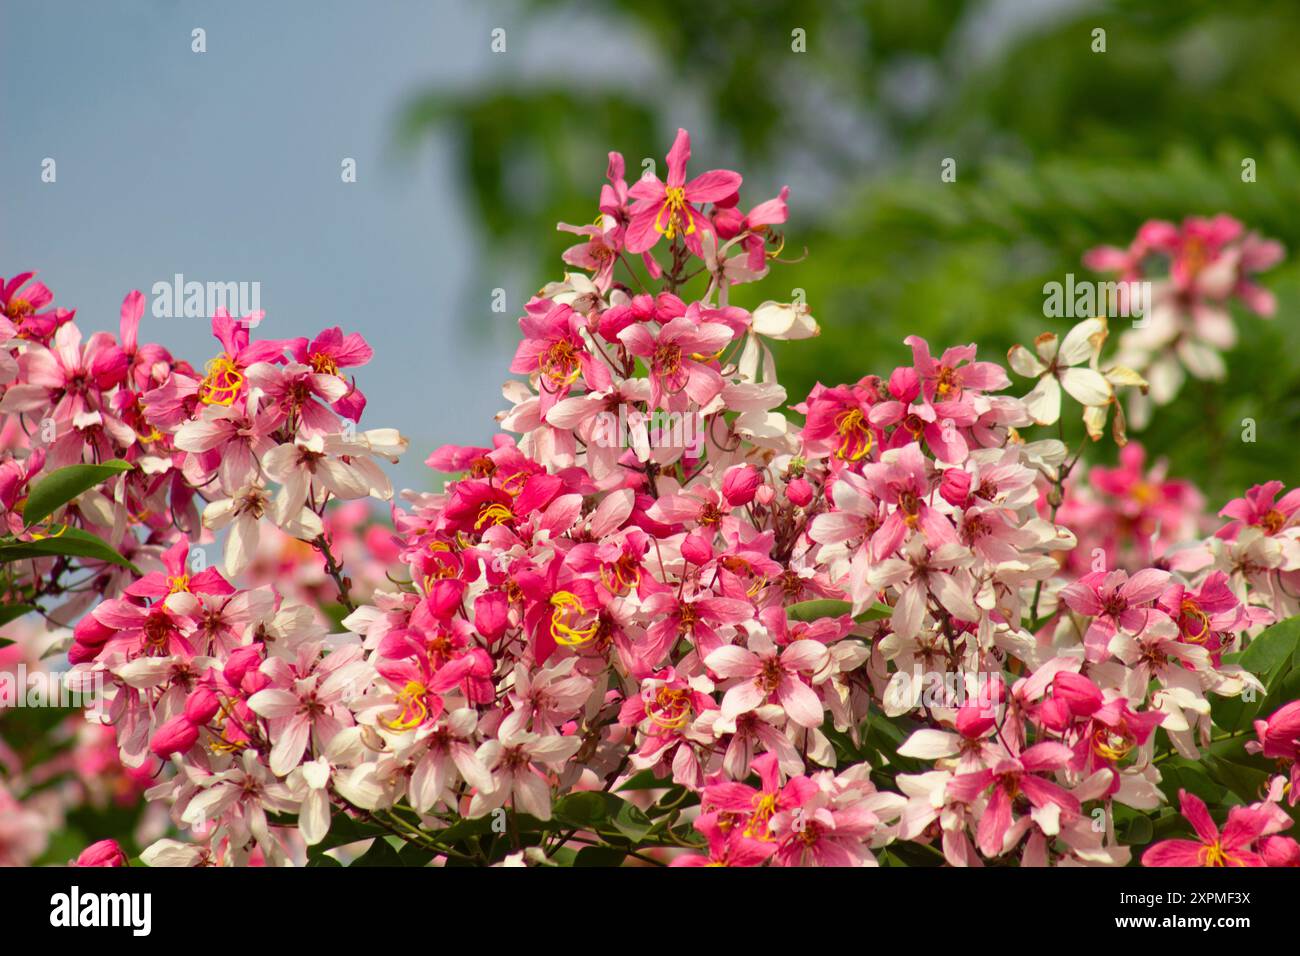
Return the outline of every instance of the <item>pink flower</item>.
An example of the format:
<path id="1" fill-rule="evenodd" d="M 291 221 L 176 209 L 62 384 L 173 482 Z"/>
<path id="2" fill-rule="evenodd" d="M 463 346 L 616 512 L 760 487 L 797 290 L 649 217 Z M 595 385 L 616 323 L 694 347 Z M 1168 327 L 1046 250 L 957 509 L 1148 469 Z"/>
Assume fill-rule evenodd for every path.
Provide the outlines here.
<path id="1" fill-rule="evenodd" d="M 39 280 L 28 283 L 36 272 L 20 273 L 7 281 L 0 278 L 0 313 L 15 326 L 20 337 L 47 343 L 56 329 L 74 318 L 76 311 L 58 308 L 42 312 L 53 300 L 53 293 Z"/>
<path id="2" fill-rule="evenodd" d="M 679 129 L 674 143 L 667 156 L 668 176 L 666 184 L 656 176 L 642 177 L 627 191 L 634 200 L 625 243 L 628 252 L 639 253 L 651 249 L 662 236 L 671 241 L 680 236 L 695 256 L 702 255 L 701 232 L 713 229 L 708 219 L 694 207 L 692 203 L 717 203 L 735 194 L 743 181 L 739 173 L 723 170 L 711 170 L 687 182 L 684 174 L 690 155 L 689 134 L 683 129 Z"/>
<path id="3" fill-rule="evenodd" d="M 1125 571 L 1092 572 L 1061 590 L 1061 599 L 1075 612 L 1093 619 L 1084 637 L 1088 661 L 1101 661 L 1107 656 L 1110 639 L 1121 629 L 1133 634 L 1142 631 L 1154 616 L 1163 617 L 1163 613 L 1150 605 L 1163 591 L 1170 578 L 1170 572 L 1146 568 L 1130 578 Z"/>
<path id="4" fill-rule="evenodd" d="M 1277 500 L 1277 495 L 1285 489 L 1282 482 L 1274 480 L 1251 487 L 1244 497 L 1230 500 L 1218 514 L 1234 520 L 1215 536 L 1234 540 L 1244 526 L 1258 527 L 1271 537 L 1295 525 L 1300 507 L 1300 488 L 1293 489 Z"/>
<path id="5" fill-rule="evenodd" d="M 730 720 L 773 699 L 783 707 L 792 721 L 804 727 L 812 728 L 821 726 L 823 715 L 822 702 L 807 682 L 808 678 L 822 669 L 828 661 L 828 652 L 820 642 L 806 639 L 796 640 L 780 651 L 764 632 L 750 636 L 749 648 L 733 645 L 724 646 L 707 655 L 704 663 L 722 679 L 738 679 L 724 695 L 721 705 L 722 716 Z"/>
<path id="6" fill-rule="evenodd" d="M 125 592 L 129 596 L 163 600 L 173 594 L 184 593 L 199 595 L 228 596 L 236 592 L 215 567 L 209 567 L 192 575 L 189 572 L 190 541 L 183 537 L 163 553 L 162 558 L 165 570 L 149 572 L 128 587 Z"/>
<path id="7" fill-rule="evenodd" d="M 561 766 L 576 753 L 582 741 L 578 736 L 543 735 L 522 730 L 516 722 L 507 720 L 502 726 L 497 738 L 483 743 L 476 752 L 477 760 L 491 771 L 494 787 L 489 790 L 479 790 L 473 797 L 468 813 L 469 818 L 478 818 L 501 806 L 508 800 L 514 809 L 545 821 L 551 819 L 551 796 L 550 787 L 542 768 Z"/>
<path id="8" fill-rule="evenodd" d="M 540 315 L 530 312 L 518 320 L 524 335 L 509 369 L 515 373 L 538 375 L 541 394 L 540 414 L 544 414 L 566 395 L 580 377 L 592 391 L 611 388 L 612 381 L 608 367 L 591 354 L 581 335 L 583 317 L 566 304 L 544 303 L 548 309 Z"/>
<path id="9" fill-rule="evenodd" d="M 926 498 L 932 489 L 926 460 L 918 444 L 912 443 L 886 452 L 878 463 L 863 466 L 862 474 L 870 493 L 879 500 L 893 507 L 871 540 L 872 560 L 879 561 L 894 553 L 916 529 L 924 532 L 927 543 L 932 548 L 955 542 L 956 538 L 951 522 L 927 503 Z"/>
<path id="10" fill-rule="evenodd" d="M 699 867 L 712 866 L 735 867 L 754 867 L 762 865 L 777 849 L 773 842 L 756 839 L 739 827 L 724 827 L 721 821 L 724 814 L 715 812 L 700 815 L 693 823 L 694 828 L 704 835 L 708 841 L 707 854 L 685 853 L 674 858 L 670 867 Z"/>
<path id="11" fill-rule="evenodd" d="M 274 656 L 262 664 L 261 671 L 271 679 L 271 685 L 248 698 L 248 708 L 268 721 L 272 745 L 269 764 L 271 771 L 282 777 L 298 766 L 312 741 L 320 754 L 338 732 L 354 723 L 347 705 L 362 683 L 370 665 L 361 660 L 361 648 L 355 645 L 338 649 L 320 659 L 320 645 L 310 643 L 300 645 L 294 662 Z"/>
<path id="12" fill-rule="evenodd" d="M 1007 758 L 990 769 L 955 776 L 947 784 L 947 797 L 969 804 L 992 786 L 992 793 L 980 820 L 977 835 L 978 846 L 986 857 L 996 857 L 1005 851 L 1004 840 L 1012 825 L 1014 800 L 1022 794 L 1038 811 L 1051 806 L 1068 815 L 1077 815 L 1081 809 L 1078 800 L 1057 784 L 1036 775 L 1040 772 L 1065 769 L 1073 756 L 1066 746 L 1053 742 L 1043 742 L 1028 748 L 1017 758 Z"/>
<path id="13" fill-rule="evenodd" d="M 306 338 L 294 339 L 287 345 L 296 362 L 310 366 L 316 373 L 336 376 L 343 379 L 340 369 L 363 366 L 373 358 L 373 350 L 359 333 L 344 334 L 338 326 L 323 331 L 309 344 Z M 356 387 L 356 382 L 353 378 L 345 395 L 333 403 L 333 409 L 341 415 L 358 422 L 366 403 L 365 395 Z"/>
<path id="14" fill-rule="evenodd" d="M 1251 847 L 1252 843 L 1264 834 L 1270 823 L 1266 814 L 1249 807 L 1232 807 L 1222 833 L 1215 824 L 1203 800 L 1184 790 L 1179 790 L 1182 815 L 1192 824 L 1198 840 L 1174 839 L 1159 842 L 1147 849 L 1142 857 L 1142 865 L 1151 867 L 1256 867 L 1265 865 L 1264 860 Z"/>
<path id="15" fill-rule="evenodd" d="M 243 320 L 235 320 L 224 307 L 218 309 L 212 320 L 212 332 L 223 347 L 223 352 L 206 364 L 204 377 L 198 386 L 198 400 L 203 404 L 230 405 L 247 393 L 245 370 L 258 363 L 283 361 L 285 343 L 269 339 L 254 343 L 250 341 L 253 319 L 261 320 L 261 313 L 255 313 Z"/>
<path id="16" fill-rule="evenodd" d="M 651 407 L 680 408 L 683 404 L 677 397 L 682 394 L 699 405 L 705 405 L 721 392 L 724 382 L 716 367 L 717 359 L 733 338 L 733 330 L 722 323 L 697 323 L 683 316 L 671 320 L 655 335 L 642 324 L 631 325 L 619 333 L 619 338 L 632 354 L 645 359 L 650 371 Z"/>
<path id="17" fill-rule="evenodd" d="M 731 818 L 744 837 L 762 841 L 774 840 L 771 825 L 773 817 L 780 812 L 793 810 L 804 805 L 817 792 L 816 784 L 806 776 L 792 777 L 783 787 L 777 756 L 772 753 L 766 753 L 753 759 L 750 769 L 759 776 L 760 785 L 758 789 L 738 781 L 725 781 L 705 786 L 700 804 L 706 813 L 720 812 Z"/>
<path id="18" fill-rule="evenodd" d="M 72 865 L 78 867 L 124 867 L 129 865 L 126 853 L 114 839 L 104 839 L 91 844 L 82 851 Z"/>

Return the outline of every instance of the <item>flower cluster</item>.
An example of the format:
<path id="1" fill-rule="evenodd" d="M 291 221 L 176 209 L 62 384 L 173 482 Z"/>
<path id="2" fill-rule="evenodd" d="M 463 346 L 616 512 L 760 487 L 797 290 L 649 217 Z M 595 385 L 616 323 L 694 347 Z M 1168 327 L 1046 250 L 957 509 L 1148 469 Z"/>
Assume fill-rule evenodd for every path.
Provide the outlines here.
<path id="1" fill-rule="evenodd" d="M 1281 244 L 1248 231 L 1233 217 L 1221 214 L 1211 218 L 1189 217 L 1180 225 L 1156 219 L 1144 223 L 1127 249 L 1105 246 L 1088 251 L 1083 264 L 1099 272 L 1116 274 L 1122 288 L 1133 288 L 1129 283 L 1150 282 L 1151 294 L 1146 315 L 1121 337 L 1117 365 L 1132 369 L 1149 383 L 1149 390 L 1132 395 L 1129 410 L 1136 427 L 1145 427 L 1154 406 L 1166 405 L 1178 394 L 1188 374 L 1197 380 L 1222 380 L 1227 372 L 1221 353 L 1235 346 L 1238 334 L 1229 307 L 1234 301 L 1256 315 L 1271 319 L 1277 307 L 1273 294 L 1253 281 L 1254 274 L 1268 270 L 1284 258 Z"/>
<path id="2" fill-rule="evenodd" d="M 128 296 L 121 340 L 81 337 L 58 319 L 13 328 L 11 377 L 0 406 L 24 426 L 55 420 L 50 450 L 23 440 L 8 454 L 10 532 L 31 539 L 18 502 L 28 481 L 53 463 L 121 458 L 132 468 L 67 505 L 61 521 L 112 540 L 147 573 L 104 564 L 94 589 L 106 597 L 77 622 L 69 654 L 76 676 L 107 675 L 110 721 L 125 765 L 159 770 L 149 793 L 189 840 L 160 839 L 143 854 L 155 866 L 344 859 L 539 865 L 573 863 L 583 854 L 679 866 L 936 864 L 1123 865 L 1132 860 L 1136 819 L 1154 817 L 1200 764 L 1248 768 L 1263 789 L 1238 793 L 1242 772 L 1208 780 L 1231 815 L 1222 835 L 1188 797 L 1182 805 L 1203 843 L 1153 845 L 1145 863 L 1294 864 L 1300 849 L 1288 836 L 1300 728 L 1285 693 L 1297 632 L 1290 624 L 1300 562 L 1300 495 L 1271 482 L 1228 504 L 1216 532 L 1192 488 L 1146 472 L 1140 447 L 1128 444 L 1118 469 L 1093 468 L 1091 500 L 1069 483 L 1082 451 L 1025 432 L 1058 419 L 1063 393 L 1078 401 L 1094 439 L 1114 410 L 1118 443 L 1126 440 L 1115 388 L 1145 386 L 1151 363 L 1101 367 L 1102 322 L 1011 352 L 1012 369 L 1041 380 L 1025 400 L 1011 396 L 1008 372 L 967 345 L 938 350 L 912 335 L 910 363 L 787 403 L 769 342 L 815 336 L 818 326 L 804 303 L 730 304 L 730 286 L 761 280 L 780 255 L 788 191 L 742 212 L 739 173 L 716 169 L 688 179 L 689 137 L 679 130 L 663 182 L 650 173 L 629 186 L 622 157 L 612 152 L 594 226 L 562 227 L 583 240 L 564 254 L 576 269 L 526 302 L 499 434 L 488 446 L 437 448 L 427 465 L 455 476 L 438 492 L 406 492 L 392 512 L 394 533 L 351 540 L 370 581 L 359 601 L 338 561 L 327 503 L 390 495 L 375 458 L 395 457 L 406 445 L 393 431 L 355 431 L 363 400 L 338 371 L 370 357 L 360 337 L 329 331 L 312 342 L 252 342 L 245 324 L 220 316 L 213 325 L 224 350 L 201 375 L 155 348 L 134 346 L 140 302 Z M 262 524 L 273 525 L 324 563 L 294 600 L 279 583 L 284 568 L 257 558 Z M 226 532 L 224 572 L 192 562 L 201 526 Z M 30 600 L 51 596 L 61 568 L 44 566 L 23 585 Z M 1178 281 L 1200 308 L 1215 295 L 1196 275 Z M 122 863 L 117 846 L 92 846 L 85 865 Z"/>

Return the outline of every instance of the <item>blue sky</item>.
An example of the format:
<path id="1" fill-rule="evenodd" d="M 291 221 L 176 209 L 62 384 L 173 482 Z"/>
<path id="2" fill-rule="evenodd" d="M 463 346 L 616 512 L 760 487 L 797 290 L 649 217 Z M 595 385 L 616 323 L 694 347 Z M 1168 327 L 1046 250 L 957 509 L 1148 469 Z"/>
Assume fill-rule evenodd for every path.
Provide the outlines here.
<path id="1" fill-rule="evenodd" d="M 459 194 L 448 143 L 436 134 L 412 156 L 393 146 L 394 115 L 408 94 L 492 80 L 496 71 L 534 72 L 555 61 L 544 50 L 574 42 L 574 33 L 555 22 L 525 20 L 503 4 L 328 0 L 301 2 L 162 0 L 6 0 L 0 16 L 0 114 L 7 132 L 0 143 L 0 275 L 37 268 L 62 306 L 75 307 L 82 329 L 116 329 L 118 307 L 126 292 L 183 274 L 187 280 L 261 282 L 262 337 L 309 335 L 334 324 L 366 334 L 378 357 L 359 377 L 370 402 L 362 426 L 395 425 L 412 439 L 411 454 L 394 473 L 399 485 L 430 487 L 422 459 L 442 442 L 481 442 L 490 436 L 517 331 L 510 316 L 491 312 L 489 294 L 465 288 L 477 271 L 477 238 Z M 147 316 L 142 337 L 160 342 L 199 367 L 216 352 L 206 320 Z M 501 22 L 513 29 L 509 56 L 492 54 L 489 33 Z M 344 156 L 357 160 L 357 183 L 340 181 Z M 57 182 L 41 182 L 41 164 L 46 157 L 56 160 Z M 205 29 L 207 53 L 192 52 L 192 29 Z M 604 168 L 592 170 L 595 191 Z"/>

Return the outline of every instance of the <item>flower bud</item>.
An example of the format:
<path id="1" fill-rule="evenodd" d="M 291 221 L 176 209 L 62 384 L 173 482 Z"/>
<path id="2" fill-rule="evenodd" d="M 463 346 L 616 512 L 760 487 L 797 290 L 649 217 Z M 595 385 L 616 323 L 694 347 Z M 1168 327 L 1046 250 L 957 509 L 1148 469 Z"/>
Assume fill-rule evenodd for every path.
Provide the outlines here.
<path id="1" fill-rule="evenodd" d="M 949 468 L 944 470 L 939 489 L 940 496 L 947 502 L 953 506 L 962 507 L 966 505 L 969 499 L 972 482 L 972 477 L 970 473 L 960 468 Z"/>
<path id="2" fill-rule="evenodd" d="M 890 376 L 888 386 L 889 393 L 896 399 L 903 402 L 910 402 L 920 394 L 920 378 L 915 368 L 908 366 L 896 368 Z"/>
<path id="3" fill-rule="evenodd" d="M 745 464 L 734 466 L 727 470 L 722 481 L 722 495 L 730 506 L 736 507 L 745 505 L 753 501 L 758 488 L 762 483 L 762 477 L 752 465 Z"/>
<path id="4" fill-rule="evenodd" d="M 811 485 L 805 478 L 795 478 L 786 484 L 786 497 L 790 502 L 798 507 L 805 507 L 813 500 L 813 490 Z"/>
<path id="5" fill-rule="evenodd" d="M 154 735 L 150 743 L 150 749 L 157 756 L 164 759 L 175 753 L 182 753 L 190 749 L 198 741 L 199 729 L 183 714 L 164 723 Z"/>
<path id="6" fill-rule="evenodd" d="M 187 719 L 198 727 L 208 724 L 220 709 L 220 702 L 215 693 L 209 688 L 200 686 L 191 695 L 186 703 L 184 712 Z"/>
<path id="7" fill-rule="evenodd" d="M 980 737 L 995 725 L 992 706 L 967 705 L 958 709 L 955 724 L 957 731 L 964 737 L 968 739 L 976 739 Z"/>
<path id="8" fill-rule="evenodd" d="M 499 591 L 490 591 L 479 595 L 474 601 L 474 623 L 476 628 L 483 637 L 490 641 L 494 641 L 501 637 L 508 625 L 509 602 L 505 594 Z"/>
<path id="9" fill-rule="evenodd" d="M 1104 701 L 1102 693 L 1095 683 L 1086 677 L 1070 671 L 1058 671 L 1053 678 L 1053 696 L 1066 702 L 1072 714 L 1076 716 L 1090 716 L 1102 707 Z"/>
<path id="10" fill-rule="evenodd" d="M 258 667 L 261 662 L 261 644 L 251 644 L 236 649 L 230 653 L 223 671 L 223 675 L 228 683 L 236 687 L 240 685 L 245 674 L 251 669 Z"/>
<path id="11" fill-rule="evenodd" d="M 73 632 L 75 641 L 88 647 L 99 648 L 110 638 L 115 634 L 115 630 L 101 623 L 91 614 L 86 614 L 76 625 Z"/>
<path id="12" fill-rule="evenodd" d="M 114 839 L 104 839 L 91 844 L 82 851 L 72 865 L 79 867 L 124 867 L 128 865 L 128 860 L 126 854 L 120 845 Z"/>
<path id="13" fill-rule="evenodd" d="M 697 529 L 687 536 L 681 546 L 681 554 L 686 561 L 696 565 L 702 565 L 712 559 L 713 551 L 710 534 Z"/>
<path id="14" fill-rule="evenodd" d="M 72 665 L 93 661 L 98 655 L 101 649 L 100 647 L 90 647 L 75 640 L 68 650 L 68 657 L 69 661 Z"/>

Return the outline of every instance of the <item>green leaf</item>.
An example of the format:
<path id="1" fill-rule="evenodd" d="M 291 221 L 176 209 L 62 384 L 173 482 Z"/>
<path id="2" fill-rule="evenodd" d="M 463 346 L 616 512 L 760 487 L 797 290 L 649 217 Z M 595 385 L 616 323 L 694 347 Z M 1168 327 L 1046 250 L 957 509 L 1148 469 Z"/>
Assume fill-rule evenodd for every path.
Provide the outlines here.
<path id="1" fill-rule="evenodd" d="M 656 777 L 652 769 L 646 769 L 635 774 L 627 780 L 624 784 L 617 788 L 617 792 L 628 791 L 658 789 L 672 787 L 674 782 L 670 779 Z"/>
<path id="2" fill-rule="evenodd" d="M 1120 836 L 1120 843 L 1132 846 L 1148 844 L 1154 837 L 1154 828 L 1152 822 L 1146 815 L 1138 813 L 1130 820 Z"/>
<path id="3" fill-rule="evenodd" d="M 578 852 L 574 860 L 574 867 L 619 867 L 627 855 L 622 851 L 614 848 L 597 846 L 587 846 Z"/>
<path id="4" fill-rule="evenodd" d="M 1259 710 L 1261 702 L 1258 698 L 1253 701 L 1246 701 L 1242 695 L 1232 697 L 1211 696 L 1211 713 L 1214 724 L 1225 731 L 1234 732 L 1250 726 Z"/>
<path id="5" fill-rule="evenodd" d="M 1288 663 L 1300 643 L 1300 617 L 1293 617 L 1273 625 L 1256 636 L 1239 656 L 1238 662 L 1245 669 L 1261 678 L 1266 685 L 1270 685 L 1269 676 L 1276 676 L 1281 667 Z"/>
<path id="6" fill-rule="evenodd" d="M 849 614 L 853 608 L 850 602 L 830 599 L 817 599 L 793 604 L 787 608 L 787 618 L 794 621 L 810 622 L 826 618 L 840 617 Z"/>
<path id="7" fill-rule="evenodd" d="M 33 604 L 21 604 L 0 605 L 0 626 L 8 623 L 27 614 L 37 609 Z M 4 638 L 0 638 L 0 647 L 5 643 L 12 643 L 12 641 Z"/>
<path id="8" fill-rule="evenodd" d="M 471 837 L 482 836 L 492 832 L 493 815 L 488 815 L 473 819 L 463 819 L 441 830 L 433 830 L 429 833 L 437 843 L 448 846 Z M 520 821 L 532 819 L 520 814 L 515 814 L 516 829 L 525 829 Z"/>
<path id="9" fill-rule="evenodd" d="M 1210 805 L 1215 805 L 1221 802 L 1226 792 L 1225 787 L 1211 780 L 1199 762 L 1194 763 L 1181 757 L 1160 766 L 1161 780 L 1158 786 L 1173 806 L 1178 807 L 1179 803 L 1178 790 L 1184 789 L 1200 798 Z"/>
<path id="10" fill-rule="evenodd" d="M 57 534 L 31 541 L 0 544 L 0 563 L 58 555 L 86 557 L 108 562 L 129 569 L 138 576 L 139 570 L 106 542 L 94 535 L 80 529 L 67 527 Z"/>
<path id="11" fill-rule="evenodd" d="M 790 620 L 808 622 L 829 618 L 839 617 L 850 614 L 852 610 L 852 604 L 847 601 L 831 599 L 818 599 L 797 603 L 787 608 L 787 616 Z M 892 607 L 878 603 L 853 618 L 856 622 L 861 623 L 888 618 L 892 613 Z"/>
<path id="12" fill-rule="evenodd" d="M 1267 771 L 1246 765 L 1238 760 L 1230 759 L 1206 753 L 1202 758 L 1202 762 L 1211 778 L 1220 783 L 1245 802 L 1249 803 L 1262 799 L 1266 783 L 1269 775 Z"/>
<path id="13" fill-rule="evenodd" d="M 132 470 L 133 465 L 125 461 L 116 459 L 100 464 L 86 464 L 72 465 L 55 470 L 38 482 L 29 493 L 23 513 L 24 523 L 30 527 L 45 519 L 57 509 L 85 491 L 118 474 Z"/>
<path id="14" fill-rule="evenodd" d="M 860 623 L 886 619 L 892 615 L 893 608 L 887 605 L 880 603 L 876 603 L 870 608 L 854 617 L 855 622 Z"/>
<path id="15" fill-rule="evenodd" d="M 397 852 L 402 866 L 409 867 L 423 867 L 428 865 L 433 859 L 435 855 L 432 850 L 414 843 L 408 843 Z"/>
<path id="16" fill-rule="evenodd" d="M 377 837 L 368 850 L 358 858 L 351 862 L 350 867 L 398 867 L 403 866 L 403 862 L 398 852 L 389 843 L 387 838 Z"/>
<path id="17" fill-rule="evenodd" d="M 379 836 L 388 832 L 383 827 L 363 821 L 359 821 L 336 809 L 331 818 L 329 831 L 320 843 L 308 848 L 309 857 L 323 855 L 327 850 Z M 296 825 L 295 823 L 282 824 L 270 821 L 274 825 Z"/>
<path id="18" fill-rule="evenodd" d="M 634 805 L 625 801 L 620 801 L 620 805 L 612 820 L 614 827 L 621 833 L 634 843 L 638 842 L 652 829 L 654 825 L 647 815 Z"/>
<path id="19" fill-rule="evenodd" d="M 609 809 L 607 798 L 616 799 L 607 794 L 593 791 L 581 791 L 564 797 L 556 803 L 553 813 L 554 818 L 569 825 L 589 827 L 608 819 Z"/>

